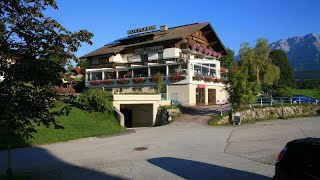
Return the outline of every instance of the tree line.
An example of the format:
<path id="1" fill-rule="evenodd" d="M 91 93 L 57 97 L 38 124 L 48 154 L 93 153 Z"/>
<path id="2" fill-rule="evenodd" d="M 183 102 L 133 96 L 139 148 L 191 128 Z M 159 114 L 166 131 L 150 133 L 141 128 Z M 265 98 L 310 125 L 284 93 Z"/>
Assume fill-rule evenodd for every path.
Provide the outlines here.
<path id="1" fill-rule="evenodd" d="M 228 48 L 227 49 L 228 55 L 221 58 L 221 66 L 229 69 L 227 76 L 228 80 L 226 83 L 226 89 L 229 94 L 229 100 L 234 108 L 241 108 L 246 104 L 254 103 L 255 97 L 259 94 L 263 94 L 271 96 L 291 96 L 289 88 L 295 88 L 295 79 L 292 67 L 290 65 L 284 51 L 278 50 L 271 50 L 267 39 L 262 38 L 258 38 L 255 45 L 253 47 L 247 42 L 241 44 L 239 53 L 240 59 L 237 63 L 234 56 L 234 51 Z"/>

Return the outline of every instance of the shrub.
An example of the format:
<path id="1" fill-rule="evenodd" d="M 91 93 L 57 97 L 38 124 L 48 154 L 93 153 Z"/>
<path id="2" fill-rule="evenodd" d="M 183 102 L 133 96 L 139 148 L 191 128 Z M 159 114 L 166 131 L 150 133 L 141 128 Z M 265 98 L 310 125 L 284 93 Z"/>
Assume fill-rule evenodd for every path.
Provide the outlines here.
<path id="1" fill-rule="evenodd" d="M 208 123 L 210 125 L 218 125 L 218 122 L 223 118 L 229 115 L 230 112 L 223 112 L 222 117 L 221 115 L 217 115 L 212 118 Z"/>
<path id="2" fill-rule="evenodd" d="M 78 103 L 83 107 L 83 109 L 91 111 L 107 112 L 111 112 L 114 110 L 112 100 L 112 96 L 111 92 L 100 90 L 91 89 L 84 93 L 80 95 L 78 99 Z"/>

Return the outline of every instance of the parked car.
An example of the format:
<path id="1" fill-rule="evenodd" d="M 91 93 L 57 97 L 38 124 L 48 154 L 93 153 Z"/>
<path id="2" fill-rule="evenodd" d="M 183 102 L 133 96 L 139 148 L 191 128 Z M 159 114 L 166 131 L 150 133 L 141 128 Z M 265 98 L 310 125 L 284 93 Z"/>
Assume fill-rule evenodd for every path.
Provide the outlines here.
<path id="1" fill-rule="evenodd" d="M 275 171 L 274 180 L 282 180 L 286 179 L 291 180 L 300 179 L 298 180 L 320 179 L 320 138 L 305 138 L 303 139 L 299 139 L 288 142 L 284 148 L 281 151 L 278 156 L 277 162 L 275 166 Z"/>
<path id="2" fill-rule="evenodd" d="M 305 96 L 301 95 L 293 95 L 292 97 L 292 101 L 293 103 L 304 104 L 314 104 L 318 102 L 318 100 L 316 98 L 312 97 Z"/>

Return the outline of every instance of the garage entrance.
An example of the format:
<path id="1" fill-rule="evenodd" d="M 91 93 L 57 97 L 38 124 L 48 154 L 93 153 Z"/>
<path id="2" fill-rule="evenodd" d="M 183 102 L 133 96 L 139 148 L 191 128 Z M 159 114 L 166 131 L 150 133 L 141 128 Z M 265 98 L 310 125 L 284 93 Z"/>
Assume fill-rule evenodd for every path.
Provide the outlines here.
<path id="1" fill-rule="evenodd" d="M 124 123 L 126 128 L 137 127 L 148 127 L 153 126 L 153 104 L 120 104 L 120 111 L 124 116 Z"/>
<path id="2" fill-rule="evenodd" d="M 132 127 L 132 109 L 120 109 L 120 110 L 124 116 L 125 118 L 125 127 L 130 128 Z"/>

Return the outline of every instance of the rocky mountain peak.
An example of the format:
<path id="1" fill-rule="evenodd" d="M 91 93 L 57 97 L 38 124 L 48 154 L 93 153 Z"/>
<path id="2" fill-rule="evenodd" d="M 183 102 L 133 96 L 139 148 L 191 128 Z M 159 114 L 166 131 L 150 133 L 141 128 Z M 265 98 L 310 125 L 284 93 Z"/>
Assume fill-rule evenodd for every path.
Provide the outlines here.
<path id="1" fill-rule="evenodd" d="M 319 70 L 320 73 L 320 35 L 313 33 L 311 33 L 304 36 L 298 36 L 285 39 L 282 39 L 276 42 L 270 44 L 271 49 L 279 49 L 285 51 L 289 60 L 289 62 L 295 71 L 314 70 Z"/>

